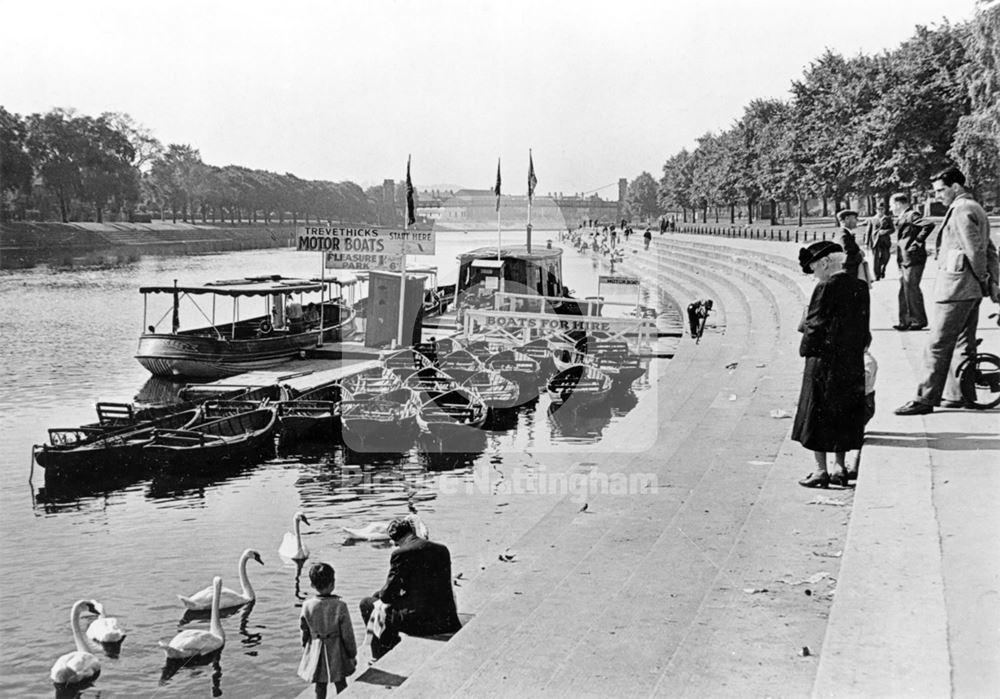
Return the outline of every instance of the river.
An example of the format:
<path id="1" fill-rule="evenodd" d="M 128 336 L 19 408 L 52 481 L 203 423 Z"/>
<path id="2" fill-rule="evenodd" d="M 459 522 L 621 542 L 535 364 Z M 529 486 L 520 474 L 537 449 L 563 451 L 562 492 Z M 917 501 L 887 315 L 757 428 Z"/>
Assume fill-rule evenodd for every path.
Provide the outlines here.
<path id="1" fill-rule="evenodd" d="M 425 454 L 416 448 L 396 458 L 349 454 L 336 444 L 309 444 L 242 471 L 199 481 L 163 482 L 152 479 L 93 487 L 93 492 L 47 493 L 39 467 L 29 485 L 31 445 L 45 441 L 48 427 L 69 427 L 94 420 L 96 400 L 128 401 L 169 388 L 151 378 L 132 357 L 142 325 L 143 303 L 137 288 L 143 284 L 190 283 L 258 274 L 314 277 L 320 270 L 316 254 L 274 249 L 184 257 L 149 257 L 124 266 L 105 269 L 30 269 L 0 274 L 0 344 L 4 381 L 0 397 L 0 593 L 4 614 L 0 696 L 52 696 L 49 669 L 57 657 L 74 649 L 67 619 L 76 599 L 97 599 L 128 632 L 119 658 L 102 657 L 102 676 L 82 697 L 293 696 L 305 686 L 294 673 L 300 656 L 298 617 L 301 601 L 311 592 L 306 574 L 277 556 L 277 548 L 296 511 L 305 511 L 312 525 L 302 530 L 313 561 L 329 561 L 338 571 L 337 591 L 349 604 L 359 644 L 364 634 L 356 603 L 383 583 L 390 553 L 384 544 L 346 541 L 341 529 L 405 514 L 410 493 L 433 537 L 452 547 L 454 573 L 471 576 L 526 530 L 562 493 L 551 492 L 544 454 L 563 450 L 623 449 L 604 438 L 616 423 L 640 415 L 664 360 L 653 360 L 649 376 L 613 407 L 576 422 L 548 414 L 546 398 L 518 412 L 510 429 L 488 433 L 483 451 L 470 454 Z M 248 572 L 258 597 L 255 606 L 222 620 L 228 641 L 217 664 L 169 669 L 157 644 L 190 627 L 175 595 L 193 593 L 221 574 L 224 585 L 238 590 L 237 559 L 244 548 L 258 549 L 265 565 L 250 562 Z M 410 265 L 438 264 L 442 283 L 453 281 L 457 253 L 496 242 L 495 233 L 439 233 L 435 258 L 410 258 Z M 578 297 L 597 294 L 598 263 L 567 248 L 563 276 Z M 662 311 L 669 300 L 650 290 L 643 302 Z M 556 239 L 555 232 L 536 231 L 536 240 Z M 677 319 L 676 308 L 662 316 Z"/>

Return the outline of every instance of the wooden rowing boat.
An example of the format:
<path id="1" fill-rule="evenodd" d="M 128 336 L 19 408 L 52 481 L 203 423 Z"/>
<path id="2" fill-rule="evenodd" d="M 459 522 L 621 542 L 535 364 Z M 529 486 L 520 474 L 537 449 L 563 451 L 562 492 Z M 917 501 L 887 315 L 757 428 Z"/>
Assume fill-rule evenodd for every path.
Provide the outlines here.
<path id="1" fill-rule="evenodd" d="M 274 451 L 274 438 L 278 423 L 276 407 L 268 406 L 199 424 L 189 429 L 154 429 L 152 440 L 142 447 L 160 470 L 175 472 L 209 471 L 215 465 L 255 459 Z"/>
<path id="2" fill-rule="evenodd" d="M 412 444 L 419 431 L 416 417 L 419 406 L 414 392 L 408 388 L 398 388 L 385 393 L 360 399 L 356 396 L 341 403 L 341 416 L 342 436 L 345 444 L 355 451 L 376 451 L 381 452 L 404 451 Z"/>

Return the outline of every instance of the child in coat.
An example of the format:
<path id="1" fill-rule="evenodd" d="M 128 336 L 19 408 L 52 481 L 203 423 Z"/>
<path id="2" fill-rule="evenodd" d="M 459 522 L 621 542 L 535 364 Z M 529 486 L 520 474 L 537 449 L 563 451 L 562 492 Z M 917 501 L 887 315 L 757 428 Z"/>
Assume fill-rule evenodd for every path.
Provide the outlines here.
<path id="1" fill-rule="evenodd" d="M 310 567 L 309 576 L 312 587 L 316 590 L 317 596 L 306 601 L 303 605 L 300 620 L 303 650 L 298 672 L 300 678 L 315 684 L 316 699 L 326 699 L 328 683 L 333 683 L 338 694 L 347 687 L 346 678 L 356 670 L 356 644 L 352 625 L 347 605 L 337 596 L 332 594 L 335 586 L 335 571 L 328 563 L 316 563 Z"/>

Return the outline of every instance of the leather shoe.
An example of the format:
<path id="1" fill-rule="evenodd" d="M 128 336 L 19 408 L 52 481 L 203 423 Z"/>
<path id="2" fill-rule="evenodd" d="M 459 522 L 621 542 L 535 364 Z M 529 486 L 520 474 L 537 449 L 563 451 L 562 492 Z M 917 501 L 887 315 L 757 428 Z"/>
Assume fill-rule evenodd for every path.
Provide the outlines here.
<path id="1" fill-rule="evenodd" d="M 932 413 L 934 409 L 933 406 L 917 401 L 911 401 L 893 411 L 897 415 L 922 415 Z"/>
<path id="2" fill-rule="evenodd" d="M 967 407 L 964 401 L 942 400 L 939 404 L 940 407 L 954 409 L 963 409 Z"/>
<path id="3" fill-rule="evenodd" d="M 842 487 L 847 487 L 848 483 L 848 477 L 845 469 L 829 475 L 829 483 L 832 485 L 836 485 Z"/>
<path id="4" fill-rule="evenodd" d="M 892 326 L 894 330 L 901 331 L 907 331 L 911 329 L 911 326 L 910 326 L 898 324 L 893 326 Z"/>
<path id="5" fill-rule="evenodd" d="M 928 327 L 925 325 L 913 324 L 908 327 L 908 330 L 913 331 L 919 331 L 924 330 Z"/>
<path id="6" fill-rule="evenodd" d="M 858 470 L 848 469 L 845 471 L 846 479 L 848 482 L 852 481 L 856 481 L 858 477 Z"/>
<path id="7" fill-rule="evenodd" d="M 797 481 L 801 486 L 809 488 L 828 488 L 831 481 L 829 474 L 826 472 L 822 472 L 818 473 L 812 473 L 804 479 Z"/>

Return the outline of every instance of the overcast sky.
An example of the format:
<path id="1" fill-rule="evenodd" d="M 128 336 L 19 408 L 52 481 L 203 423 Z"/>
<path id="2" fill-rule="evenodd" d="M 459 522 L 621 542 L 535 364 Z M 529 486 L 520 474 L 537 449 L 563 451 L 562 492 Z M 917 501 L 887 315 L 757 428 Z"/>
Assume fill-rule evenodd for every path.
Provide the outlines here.
<path id="1" fill-rule="evenodd" d="M 163 142 L 188 144 L 200 150 L 204 162 L 290 172 L 307 179 L 350 180 L 366 185 L 404 176 L 407 153 L 412 154 L 414 183 L 418 188 L 447 183 L 485 189 L 494 183 L 497 157 L 503 158 L 504 193 L 525 193 L 529 147 L 533 150 L 539 192 L 590 192 L 646 171 L 659 178 L 664 160 L 706 132 L 728 128 L 753 97 L 787 97 L 790 83 L 827 47 L 847 55 L 890 50 L 912 34 L 914 25 L 964 21 L 973 16 L 974 0 L 717 1 L 713 0 L 544 0 L 276 1 L 0 0 L 0 105 L 22 115 L 66 106 L 92 116 L 107 111 L 127 112 Z M 611 188 L 599 190 L 603 197 L 617 196 Z"/>

